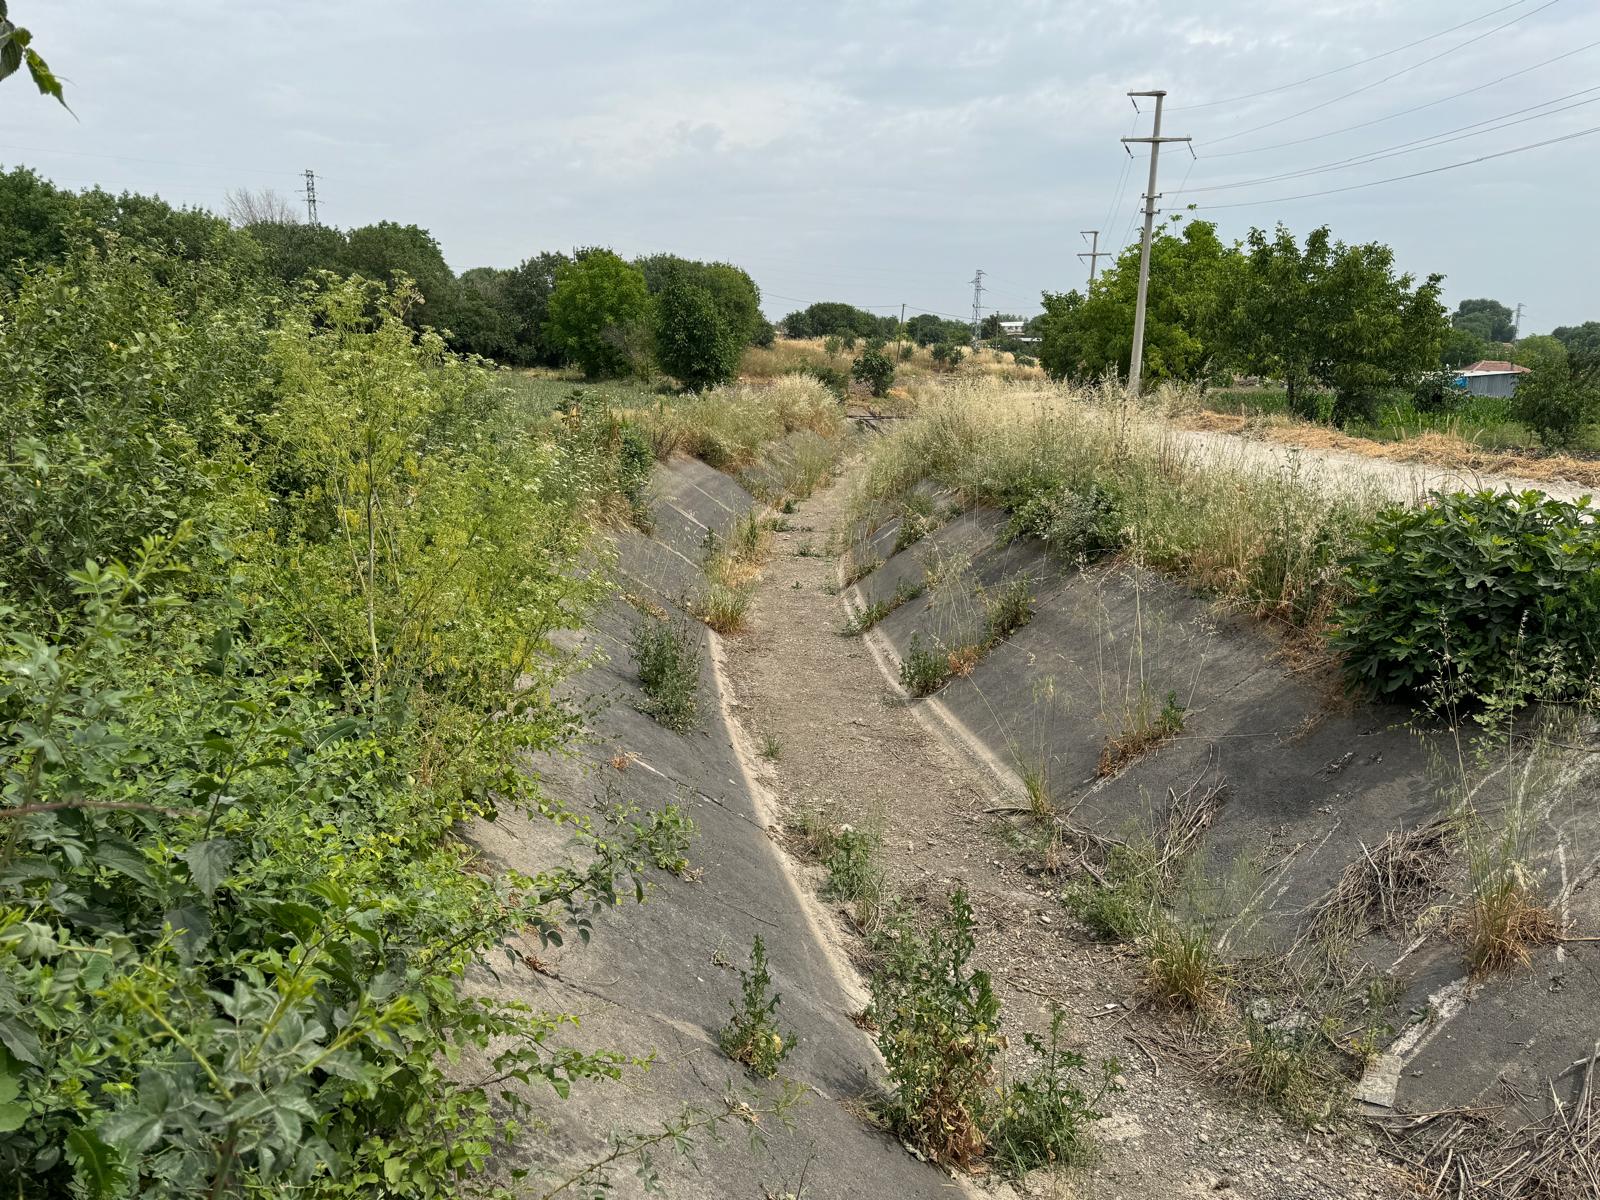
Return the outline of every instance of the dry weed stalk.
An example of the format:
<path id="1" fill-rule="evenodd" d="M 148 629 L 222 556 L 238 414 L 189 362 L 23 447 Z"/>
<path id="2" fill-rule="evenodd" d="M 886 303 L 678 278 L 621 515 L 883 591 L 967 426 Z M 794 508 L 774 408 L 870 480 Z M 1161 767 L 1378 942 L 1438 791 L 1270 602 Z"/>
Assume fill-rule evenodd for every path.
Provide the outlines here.
<path id="1" fill-rule="evenodd" d="M 1544 1118 L 1513 1131 L 1491 1122 L 1480 1111 L 1466 1110 L 1425 1116 L 1398 1130 L 1387 1129 L 1391 1153 L 1411 1170 L 1424 1194 L 1439 1200 L 1600 1200 L 1600 1096 L 1595 1089 L 1595 1070 L 1600 1051 L 1598 1042 L 1588 1058 L 1573 1065 L 1583 1067 L 1583 1082 L 1576 1102 L 1564 1106 L 1551 1088 L 1551 1109 Z"/>
<path id="2" fill-rule="evenodd" d="M 1376 930 L 1398 935 L 1407 931 L 1440 892 L 1449 860 L 1452 823 L 1447 819 L 1438 819 L 1425 825 L 1390 832 L 1375 848 L 1359 842 L 1362 856 L 1349 862 L 1328 899 L 1320 906 L 1301 940 L 1314 936 L 1353 940 Z"/>

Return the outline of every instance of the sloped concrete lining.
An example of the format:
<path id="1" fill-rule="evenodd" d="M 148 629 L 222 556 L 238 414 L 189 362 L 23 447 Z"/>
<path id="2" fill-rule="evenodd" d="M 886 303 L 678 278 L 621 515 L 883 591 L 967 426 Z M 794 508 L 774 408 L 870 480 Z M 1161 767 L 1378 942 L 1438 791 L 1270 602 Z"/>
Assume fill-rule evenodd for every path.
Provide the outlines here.
<path id="1" fill-rule="evenodd" d="M 586 744 L 569 756 L 546 756 L 531 764 L 545 793 L 586 814 L 623 804 L 649 813 L 675 802 L 695 821 L 691 880 L 652 869 L 648 900 L 596 915 L 592 940 L 550 949 L 525 936 L 472 983 L 482 992 L 577 1016 L 581 1024 L 562 1039 L 568 1044 L 656 1057 L 648 1072 L 629 1071 L 622 1081 L 581 1083 L 564 1102 L 536 1089 L 527 1093 L 550 1128 L 530 1131 L 496 1163 L 503 1172 L 526 1167 L 549 1179 L 608 1154 L 613 1131 L 652 1132 L 691 1105 L 714 1109 L 725 1095 L 750 1089 L 771 1101 L 781 1085 L 756 1082 L 717 1047 L 757 933 L 767 945 L 782 1026 L 798 1032 L 798 1042 L 780 1072 L 810 1091 L 787 1125 L 769 1118 L 760 1125 L 764 1145 L 752 1147 L 746 1128 L 730 1124 L 719 1142 L 696 1143 L 697 1170 L 664 1147 L 654 1155 L 669 1197 L 760 1196 L 801 1192 L 810 1197 L 961 1195 L 963 1188 L 854 1116 L 847 1103 L 877 1087 L 882 1071 L 869 1038 L 849 1019 L 865 1002 L 859 986 L 823 936 L 814 903 L 800 891 L 771 837 L 759 787 L 725 717 L 715 635 L 694 624 L 702 648 L 701 721 L 688 734 L 674 734 L 641 712 L 629 644 L 640 613 L 619 599 L 598 610 L 576 647 L 597 660 L 571 683 L 567 700 L 581 708 L 595 707 Z M 659 470 L 652 507 L 658 537 L 618 536 L 617 569 L 628 587 L 674 613 L 708 528 L 723 536 L 753 502 L 731 479 L 684 459 Z M 508 813 L 468 833 L 491 867 L 536 873 L 572 853 L 563 833 L 549 821 Z M 614 1173 L 618 1196 L 644 1194 L 626 1161 Z M 480 1060 L 466 1068 L 490 1076 L 493 1068 Z"/>
<path id="2" fill-rule="evenodd" d="M 1080 569 L 1051 562 L 1034 544 L 1005 543 L 1003 515 L 980 509 L 962 516 L 887 559 L 846 595 L 856 607 L 891 597 L 906 583 L 936 578 L 938 586 L 888 615 L 872 634 L 891 674 L 917 637 L 953 648 L 985 637 L 984 594 L 1016 574 L 1032 578 L 1036 613 L 1031 622 L 923 705 L 1014 788 L 1023 771 L 1046 776 L 1057 811 L 1070 811 L 1075 824 L 1115 837 L 1165 814 L 1170 790 L 1182 794 L 1198 780 L 1227 785 L 1184 902 L 1216 922 L 1219 943 L 1230 955 L 1282 954 L 1294 943 L 1350 865 L 1396 830 L 1418 827 L 1441 815 L 1445 802 L 1429 756 L 1455 751 L 1441 732 L 1414 729 L 1406 709 L 1350 704 L 1325 683 L 1291 668 L 1262 629 L 1152 572 L 1118 564 Z M 1588 1056 L 1600 1034 L 1600 950 L 1588 943 L 1540 949 L 1528 969 L 1476 982 L 1464 981 L 1461 946 L 1445 932 L 1414 944 L 1369 934 L 1357 949 L 1376 969 L 1393 969 L 1407 989 L 1397 1011 L 1419 1014 L 1423 1028 L 1405 1027 L 1358 1091 L 1370 1101 L 1418 1113 L 1526 1096 L 1529 1111 L 1540 1112 L 1552 1093 L 1574 1097 L 1582 1077 L 1570 1065 Z M 1600 928 L 1600 889 L 1593 886 L 1600 853 L 1600 764 L 1582 762 L 1540 797 L 1533 868 L 1542 888 L 1583 932 Z M 1098 772 L 1101 749 L 1141 698 L 1158 708 L 1170 693 L 1187 713 L 1182 734 L 1105 779 Z M 1491 823 L 1498 814 L 1491 783 L 1477 804 Z M 872 533 L 874 547 L 894 543 L 897 521 Z"/>

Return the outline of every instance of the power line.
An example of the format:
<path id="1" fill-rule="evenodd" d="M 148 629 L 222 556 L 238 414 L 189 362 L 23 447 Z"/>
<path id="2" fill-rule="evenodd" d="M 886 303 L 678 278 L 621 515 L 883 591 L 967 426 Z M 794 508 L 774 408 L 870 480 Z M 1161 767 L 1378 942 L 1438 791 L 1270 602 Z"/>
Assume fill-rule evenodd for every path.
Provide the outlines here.
<path id="1" fill-rule="evenodd" d="M 1187 194 L 1227 190 L 1303 177 L 1370 163 L 1448 144 L 1600 102 L 1599 96 L 1515 120 L 1506 119 L 1538 109 L 1544 109 L 1563 100 L 1600 91 L 1598 85 L 1562 97 L 1410 142 L 1326 164 L 1259 178 L 1197 187 L 1189 190 Z M 1181 184 L 1174 194 L 1185 192 Z"/>
<path id="2" fill-rule="evenodd" d="M 1378 87 L 1422 67 L 1451 56 L 1472 45 L 1557 4 L 1561 0 L 1546 0 L 1539 7 L 1519 15 L 1506 22 L 1475 35 L 1441 53 L 1413 64 L 1348 92 L 1282 117 L 1213 140 L 1212 144 L 1219 144 L 1292 121 Z"/>
<path id="3" fill-rule="evenodd" d="M 1232 157 L 1291 147 L 1366 128 L 1433 107 L 1470 95 L 1600 46 L 1600 39 L 1546 60 L 1452 94 L 1383 116 L 1325 132 L 1287 141 L 1239 150 L 1203 155 L 1208 159 Z"/>
<path id="4" fill-rule="evenodd" d="M 1529 2 L 1529 0 L 1513 0 L 1513 2 L 1474 17 L 1457 25 L 1387 51 L 1342 66 L 1317 73 L 1294 81 L 1258 91 L 1206 102 L 1173 107 L 1172 111 L 1191 111 L 1268 96 L 1351 70 L 1394 55 L 1457 31 L 1487 18 Z"/>
<path id="5" fill-rule="evenodd" d="M 1414 179 L 1505 157 L 1530 150 L 1600 133 L 1600 125 L 1590 128 L 1462 161 L 1403 175 L 1314 192 L 1264 200 L 1199 205 L 1195 207 L 1206 210 L 1255 206 L 1279 203 L 1353 191 L 1389 183 Z"/>

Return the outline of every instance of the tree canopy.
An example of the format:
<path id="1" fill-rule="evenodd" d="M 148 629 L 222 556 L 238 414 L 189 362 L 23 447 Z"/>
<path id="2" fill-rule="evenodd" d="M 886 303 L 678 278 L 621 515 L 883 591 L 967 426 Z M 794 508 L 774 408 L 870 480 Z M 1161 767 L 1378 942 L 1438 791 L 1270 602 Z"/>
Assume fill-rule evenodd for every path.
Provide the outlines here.
<path id="1" fill-rule="evenodd" d="M 806 338 L 853 335 L 858 337 L 893 336 L 898 328 L 898 320 L 892 317 L 880 317 L 847 303 L 823 301 L 815 303 L 802 310 L 788 314 L 781 323 L 788 336 L 795 338 Z"/>
<path id="2" fill-rule="evenodd" d="M 1470 332 L 1487 342 L 1510 342 L 1515 334 L 1514 313 L 1510 307 L 1490 298 L 1475 298 L 1461 301 L 1450 320 L 1454 328 Z"/>
<path id="3" fill-rule="evenodd" d="M 549 305 L 549 325 L 552 342 L 591 377 L 627 374 L 639 369 L 639 350 L 649 331 L 652 305 L 644 274 L 612 252 L 603 249 L 559 266 Z"/>

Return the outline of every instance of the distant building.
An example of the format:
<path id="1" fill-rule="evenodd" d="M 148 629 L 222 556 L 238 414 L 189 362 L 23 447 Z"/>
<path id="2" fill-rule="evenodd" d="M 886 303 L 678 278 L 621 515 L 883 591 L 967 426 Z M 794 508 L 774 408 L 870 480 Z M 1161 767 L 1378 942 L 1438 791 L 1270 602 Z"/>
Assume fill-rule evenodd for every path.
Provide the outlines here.
<path id="1" fill-rule="evenodd" d="M 1020 337 L 1023 333 L 1026 322 L 1021 320 L 1010 321 L 1002 319 L 999 323 L 1000 335 L 1006 337 Z"/>
<path id="2" fill-rule="evenodd" d="M 1474 395 L 1497 397 L 1508 397 L 1514 394 L 1519 376 L 1529 372 L 1530 368 L 1500 360 L 1481 360 L 1462 368 L 1457 374 L 1456 385 Z"/>

